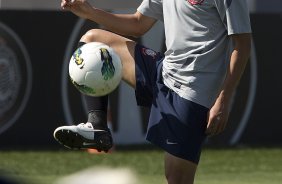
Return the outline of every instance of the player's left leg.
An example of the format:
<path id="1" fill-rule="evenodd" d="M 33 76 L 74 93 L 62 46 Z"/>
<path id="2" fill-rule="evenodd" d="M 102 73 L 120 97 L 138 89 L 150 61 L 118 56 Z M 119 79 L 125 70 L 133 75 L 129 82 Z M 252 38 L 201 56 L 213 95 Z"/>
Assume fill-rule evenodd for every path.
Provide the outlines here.
<path id="1" fill-rule="evenodd" d="M 86 148 L 91 148 L 96 149 L 99 151 L 108 151 L 112 146 L 112 140 L 111 133 L 107 126 L 107 111 L 108 95 L 101 97 L 90 97 L 84 96 L 87 106 L 89 112 L 88 117 L 88 122 L 77 125 L 69 126 L 62 126 L 57 128 L 54 132 L 54 138 L 60 143 L 69 148 L 80 149 Z M 109 46 L 114 49 L 116 53 L 120 56 L 122 62 L 123 68 L 123 80 L 133 87 L 135 87 L 135 72 L 134 51 L 136 43 L 131 40 L 113 33 L 103 30 L 96 29 L 92 29 L 82 36 L 79 45 L 81 46 L 84 44 L 92 42 L 101 42 Z"/>
<path id="2" fill-rule="evenodd" d="M 109 46 L 114 49 L 116 53 L 120 56 L 123 67 L 122 76 L 123 81 L 124 81 L 128 84 L 133 87 L 135 87 L 136 83 L 135 76 L 135 65 L 134 54 L 136 42 L 134 42 L 134 41 L 121 36 L 104 30 L 98 29 L 92 29 L 82 36 L 81 40 L 80 41 L 85 43 L 94 42 L 101 42 Z"/>
<path id="3" fill-rule="evenodd" d="M 197 167 L 197 164 L 193 163 L 193 162 L 176 157 L 166 152 L 165 155 L 165 174 L 168 184 L 193 184 L 196 171 Z"/>

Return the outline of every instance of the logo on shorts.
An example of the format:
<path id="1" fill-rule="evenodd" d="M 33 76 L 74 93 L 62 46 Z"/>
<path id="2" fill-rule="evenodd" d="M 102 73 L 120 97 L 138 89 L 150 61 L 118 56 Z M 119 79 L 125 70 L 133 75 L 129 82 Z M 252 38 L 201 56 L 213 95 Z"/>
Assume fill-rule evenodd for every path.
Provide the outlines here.
<path id="1" fill-rule="evenodd" d="M 147 48 L 143 48 L 142 51 L 144 55 L 147 55 L 153 57 L 151 58 L 155 58 L 157 54 L 156 52 L 152 50 Z"/>
<path id="2" fill-rule="evenodd" d="M 201 5 L 204 1 L 205 0 L 186 0 L 192 5 Z"/>
<path id="3" fill-rule="evenodd" d="M 166 144 L 171 145 L 175 145 L 179 143 L 176 142 L 171 142 L 170 140 L 166 139 Z"/>

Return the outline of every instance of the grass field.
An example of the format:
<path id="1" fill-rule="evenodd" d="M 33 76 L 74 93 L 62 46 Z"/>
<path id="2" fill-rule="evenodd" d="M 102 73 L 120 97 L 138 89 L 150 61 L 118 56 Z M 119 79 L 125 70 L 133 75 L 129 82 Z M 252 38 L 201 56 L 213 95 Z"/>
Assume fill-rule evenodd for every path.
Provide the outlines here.
<path id="1" fill-rule="evenodd" d="M 126 150 L 122 149 L 109 154 L 90 154 L 84 151 L 70 151 L 66 150 L 56 151 L 0 151 L 0 168 L 10 172 L 15 178 L 24 178 L 25 183 L 47 184 L 51 184 L 60 177 L 71 174 L 80 170 L 95 166 L 107 166 L 116 168 L 125 167 L 134 170 L 142 184 L 165 184 L 163 173 L 163 155 L 161 151 L 157 150 L 148 150 L 143 151 L 137 150 Z M 196 184 L 282 184 L 282 148 L 245 148 L 243 149 L 204 149 L 196 178 Z"/>

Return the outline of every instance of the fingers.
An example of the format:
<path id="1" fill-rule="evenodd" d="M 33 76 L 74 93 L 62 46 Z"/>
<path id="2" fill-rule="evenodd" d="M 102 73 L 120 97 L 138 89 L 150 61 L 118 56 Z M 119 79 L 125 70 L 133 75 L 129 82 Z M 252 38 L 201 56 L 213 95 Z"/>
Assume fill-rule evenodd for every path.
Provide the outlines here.
<path id="1" fill-rule="evenodd" d="M 206 128 L 206 133 L 208 136 L 212 136 L 220 134 L 225 128 L 226 124 L 226 122 L 219 119 L 212 119 L 214 120 L 210 120 L 208 123 L 207 130 Z"/>
<path id="2" fill-rule="evenodd" d="M 64 9 L 67 7 L 67 3 L 69 3 L 65 0 L 62 0 L 61 3 L 61 8 Z"/>
<path id="3" fill-rule="evenodd" d="M 210 122 L 207 128 L 205 133 L 209 136 L 211 136 L 215 135 L 217 131 L 217 127 L 216 124 L 211 122 L 211 124 Z"/>
<path id="4" fill-rule="evenodd" d="M 75 1 L 76 0 L 62 0 L 61 3 L 61 8 L 64 9 L 68 9 Z"/>

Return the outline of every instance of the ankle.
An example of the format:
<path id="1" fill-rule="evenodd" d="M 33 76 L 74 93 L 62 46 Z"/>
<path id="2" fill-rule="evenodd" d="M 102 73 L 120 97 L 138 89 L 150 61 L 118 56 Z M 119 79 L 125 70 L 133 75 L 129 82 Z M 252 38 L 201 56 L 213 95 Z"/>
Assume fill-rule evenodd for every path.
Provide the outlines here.
<path id="1" fill-rule="evenodd" d="M 107 112 L 100 110 L 92 110 L 88 112 L 88 120 L 86 120 L 92 124 L 94 128 L 108 128 L 107 123 Z"/>

